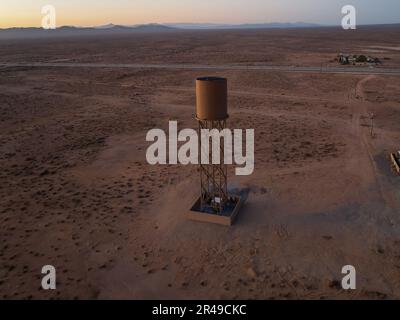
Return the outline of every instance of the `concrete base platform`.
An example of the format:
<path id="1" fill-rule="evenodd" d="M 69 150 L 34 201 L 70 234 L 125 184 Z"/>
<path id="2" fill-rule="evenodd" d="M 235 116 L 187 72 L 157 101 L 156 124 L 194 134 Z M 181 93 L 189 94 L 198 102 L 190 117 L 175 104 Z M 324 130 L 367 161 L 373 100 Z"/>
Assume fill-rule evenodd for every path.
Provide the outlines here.
<path id="1" fill-rule="evenodd" d="M 200 204 L 200 198 L 197 200 L 190 210 L 185 215 L 187 219 L 195 221 L 211 223 L 228 226 L 232 226 L 236 218 L 243 203 L 243 198 L 240 196 L 232 196 L 237 202 L 225 210 L 221 215 L 204 211 L 201 211 Z"/>

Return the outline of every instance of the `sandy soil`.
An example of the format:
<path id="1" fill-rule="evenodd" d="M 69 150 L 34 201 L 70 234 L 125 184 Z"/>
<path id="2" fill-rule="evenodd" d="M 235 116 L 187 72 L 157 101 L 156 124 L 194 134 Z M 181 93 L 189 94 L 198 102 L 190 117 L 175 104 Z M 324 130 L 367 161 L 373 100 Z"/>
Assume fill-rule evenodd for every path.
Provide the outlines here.
<path id="1" fill-rule="evenodd" d="M 400 148 L 400 77 L 327 74 L 291 74 L 255 71 L 217 73 L 229 79 L 230 128 L 255 128 L 255 174 L 237 178 L 230 169 L 229 187 L 248 190 L 248 198 L 236 224 L 230 228 L 187 221 L 183 216 L 198 194 L 198 175 L 194 166 L 149 166 L 145 159 L 147 130 L 168 127 L 168 120 L 178 120 L 179 128 L 196 127 L 194 118 L 194 79 L 205 74 L 194 71 L 83 69 L 5 68 L 0 70 L 0 298 L 131 299 L 177 298 L 336 299 L 385 299 L 400 298 L 400 229 L 399 225 L 400 179 L 391 172 L 387 155 Z M 400 66 L 400 52 L 390 49 L 399 43 L 399 30 L 370 30 L 348 35 L 329 29 L 304 30 L 185 32 L 176 34 L 98 39 L 41 40 L 37 42 L 3 41 L 0 47 L 1 61 L 54 61 L 58 60 L 124 62 L 278 63 L 307 65 L 327 63 L 339 52 L 375 48 L 385 51 L 390 65 Z M 42 265 L 51 264 L 57 268 L 57 291 L 43 291 L 40 287 Z M 342 265 L 353 264 L 357 270 L 357 290 L 345 292 L 340 287 Z M 371 138 L 368 116 L 375 113 L 375 135 Z"/>

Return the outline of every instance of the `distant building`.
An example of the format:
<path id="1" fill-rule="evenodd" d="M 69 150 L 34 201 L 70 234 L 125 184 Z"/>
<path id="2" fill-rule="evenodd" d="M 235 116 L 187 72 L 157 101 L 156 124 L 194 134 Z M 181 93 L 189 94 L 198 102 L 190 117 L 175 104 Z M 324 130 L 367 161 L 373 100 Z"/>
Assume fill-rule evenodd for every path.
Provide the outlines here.
<path id="1" fill-rule="evenodd" d="M 340 64 L 345 65 L 351 64 L 355 65 L 357 63 L 361 64 L 365 63 L 374 64 L 376 65 L 381 63 L 379 59 L 379 58 L 362 55 L 353 55 L 340 53 L 337 58 L 337 60 Z"/>

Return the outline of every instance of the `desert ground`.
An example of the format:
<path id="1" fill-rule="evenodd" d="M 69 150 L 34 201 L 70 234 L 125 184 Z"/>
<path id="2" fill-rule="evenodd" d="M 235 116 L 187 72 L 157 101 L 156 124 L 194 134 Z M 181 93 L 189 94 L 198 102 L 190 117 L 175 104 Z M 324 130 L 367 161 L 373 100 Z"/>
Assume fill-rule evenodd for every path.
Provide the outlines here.
<path id="1" fill-rule="evenodd" d="M 388 155 L 400 149 L 400 76 L 365 74 L 290 73 L 275 71 L 233 71 L 173 70 L 92 68 L 0 67 L 0 299 L 400 299 L 400 178 L 391 171 Z M 334 59 L 339 52 L 375 55 L 384 61 L 380 68 L 400 68 L 400 27 L 371 27 L 351 32 L 332 28 L 284 30 L 181 31 L 120 36 L 25 40 L 0 40 L 0 62 L 173 63 L 255 65 L 295 65 L 304 66 L 337 65 Z M 146 161 L 146 132 L 154 128 L 167 129 L 169 120 L 177 120 L 180 128 L 196 128 L 194 79 L 208 75 L 223 76 L 229 80 L 229 128 L 255 128 L 255 170 L 252 175 L 239 177 L 229 168 L 229 188 L 248 192 L 247 199 L 234 226 L 228 227 L 189 221 L 183 216 L 200 193 L 197 166 L 167 165 L 149 165 Z M 50 264 L 57 269 L 57 290 L 44 291 L 41 287 L 41 267 Z M 343 265 L 353 265 L 357 271 L 357 290 L 344 291 L 340 286 Z M 374 135 L 370 135 L 370 112 L 375 114 Z"/>

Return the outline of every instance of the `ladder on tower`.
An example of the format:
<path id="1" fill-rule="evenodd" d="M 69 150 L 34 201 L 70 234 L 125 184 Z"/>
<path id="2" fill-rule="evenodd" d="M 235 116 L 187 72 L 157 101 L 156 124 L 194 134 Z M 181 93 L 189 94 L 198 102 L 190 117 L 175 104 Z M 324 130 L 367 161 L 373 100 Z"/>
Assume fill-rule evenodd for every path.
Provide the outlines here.
<path id="1" fill-rule="evenodd" d="M 400 175 L 400 160 L 398 155 L 395 154 L 397 153 L 391 153 L 390 157 L 392 165 L 392 169 L 396 174 Z"/>

